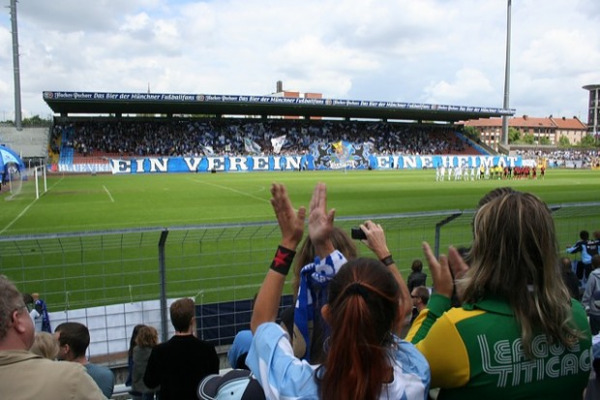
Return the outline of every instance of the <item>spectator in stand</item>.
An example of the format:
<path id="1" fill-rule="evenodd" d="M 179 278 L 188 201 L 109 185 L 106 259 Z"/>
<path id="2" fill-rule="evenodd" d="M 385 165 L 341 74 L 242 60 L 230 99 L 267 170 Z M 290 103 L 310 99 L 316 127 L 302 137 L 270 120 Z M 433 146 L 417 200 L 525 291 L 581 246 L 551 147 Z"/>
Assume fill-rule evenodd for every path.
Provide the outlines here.
<path id="1" fill-rule="evenodd" d="M 83 324 L 76 322 L 65 322 L 56 327 L 55 333 L 59 343 L 59 348 L 58 359 L 77 363 L 81 364 L 96 383 L 106 397 L 110 398 L 114 390 L 115 380 L 114 374 L 108 367 L 96 364 L 90 363 L 86 357 L 86 352 L 90 342 L 90 336 L 88 328 Z"/>
<path id="2" fill-rule="evenodd" d="M 133 379 L 133 364 L 134 366 L 133 355 L 134 349 L 136 346 L 136 339 L 138 334 L 141 327 L 146 326 L 142 324 L 137 324 L 139 325 L 135 325 L 132 331 L 128 352 L 128 374 L 125 382 L 126 386 L 132 387 Z M 132 396 L 132 400 L 141 400 L 143 394 L 132 389 L 128 392 Z"/>
<path id="3" fill-rule="evenodd" d="M 597 335 L 600 331 L 600 255 L 597 254 L 592 257 L 592 271 L 589 276 L 585 288 L 582 299 L 582 302 L 588 314 L 592 335 Z"/>
<path id="4" fill-rule="evenodd" d="M 592 269 L 591 262 L 593 256 L 598 253 L 599 242 L 596 239 L 590 241 L 589 232 L 585 230 L 580 232 L 580 240 L 575 243 L 572 247 L 567 248 L 567 253 L 571 254 L 580 252 L 581 254 L 580 260 L 577 264 L 576 274 L 579 280 L 585 283 Z"/>
<path id="5" fill-rule="evenodd" d="M 313 262 L 316 256 L 315 248 L 310 237 L 307 236 L 300 247 L 298 255 L 294 260 L 293 267 L 294 276 L 292 281 L 293 305 L 281 313 L 281 321 L 288 333 L 296 358 L 307 359 L 307 349 L 310 356 L 308 360 L 311 364 L 320 364 L 324 359 L 324 344 L 327 337 L 327 329 L 323 326 L 324 322 L 320 317 L 319 310 L 314 309 L 309 311 L 313 316 L 312 323 L 304 322 L 305 316 L 307 319 L 309 313 L 304 306 L 301 310 L 298 300 L 302 278 L 302 269 Z M 335 248 L 348 260 L 356 259 L 358 251 L 354 242 L 344 230 L 338 227 L 334 227 L 331 232 L 330 239 Z M 320 283 L 313 283 L 305 270 L 304 277 L 304 286 L 307 290 L 302 292 L 308 294 L 308 287 L 310 286 L 311 305 L 323 302 L 326 295 L 326 288 Z M 300 331 L 299 326 L 308 324 L 308 342 Z M 301 301 L 303 307 L 305 302 Z"/>
<path id="6" fill-rule="evenodd" d="M 528 193 L 508 192 L 491 199 L 477 210 L 474 220 L 474 238 L 469 255 L 469 266 L 465 263 L 455 248 L 450 247 L 448 257 L 441 255 L 438 262 L 427 242 L 423 246 L 433 279 L 434 292 L 425 311 L 420 314 L 407 336 L 428 359 L 432 373 L 432 387 L 440 387 L 439 399 L 483 398 L 492 399 L 538 398 L 543 399 L 581 399 L 591 368 L 591 337 L 585 311 L 579 302 L 572 300 L 557 270 L 558 260 L 557 240 L 551 212 L 541 200 Z M 450 303 L 455 281 L 462 308 L 451 308 Z M 551 368 L 552 365 L 569 365 L 569 368 Z"/>
<path id="7" fill-rule="evenodd" d="M 412 311 L 411 324 L 422 310 L 426 308 L 428 302 L 430 297 L 430 293 L 428 288 L 424 286 L 417 286 L 411 291 L 411 295 L 413 307 Z"/>
<path id="8" fill-rule="evenodd" d="M 96 384 L 81 365 L 73 363 L 62 363 L 49 360 L 28 351 L 34 343 L 35 328 L 21 294 L 10 280 L 5 275 L 0 275 L 0 399 L 21 400 L 37 399 L 54 400 L 74 399 L 83 400 L 101 400 L 106 399 Z"/>
<path id="9" fill-rule="evenodd" d="M 158 333 L 155 327 L 143 325 L 140 328 L 136 337 L 136 345 L 133 350 L 133 362 L 132 385 L 133 392 L 134 391 L 141 394 L 141 400 L 154 400 L 157 389 L 150 389 L 144 384 L 143 380 L 149 358 L 152 350 L 158 343 Z"/>
<path id="10" fill-rule="evenodd" d="M 182 298 L 172 303 L 170 307 L 171 322 L 175 330 L 175 335 L 168 341 L 154 347 L 150 355 L 143 380 L 145 385 L 151 389 L 159 387 L 159 399 L 164 400 L 197 400 L 197 386 L 206 375 L 219 373 L 219 359 L 214 346 L 209 343 L 199 339 L 195 336 L 196 326 L 194 301 L 189 298 Z"/>
<path id="11" fill-rule="evenodd" d="M 411 269 L 412 272 L 408 275 L 407 282 L 408 289 L 411 293 L 415 287 L 420 286 L 426 286 L 426 282 L 427 276 L 423 271 L 423 265 L 421 259 L 416 259 L 412 262 Z"/>
<path id="12" fill-rule="evenodd" d="M 33 345 L 30 349 L 31 352 L 35 354 L 51 360 L 56 360 L 59 350 L 59 345 L 54 335 L 50 333 L 41 331 L 43 332 L 36 332 Z"/>
<path id="13" fill-rule="evenodd" d="M 336 261 L 343 257 L 333 246 L 329 238 L 333 227 L 334 211 L 326 209 L 326 188 L 324 184 L 317 184 L 310 204 L 309 223 L 309 234 L 319 260 L 330 260 L 330 268 L 322 273 L 329 275 L 327 303 L 320 310 L 331 331 L 325 362 L 316 367 L 295 357 L 284 330 L 279 324 L 274 324 L 286 276 L 292 263 L 295 249 L 302 238 L 306 211 L 304 207 L 294 210 L 283 185 L 274 184 L 271 189 L 273 206 L 282 234 L 280 245 L 255 301 L 251 324 L 254 336 L 246 362 L 261 384 L 268 398 L 367 399 L 426 399 L 429 380 L 428 366 L 422 356 L 408 343 L 399 339 L 396 335 L 410 306 L 408 292 L 385 244 L 385 237 L 380 225 L 367 221 L 360 226 L 366 235 L 369 246 L 382 260 L 359 258 L 338 266 Z"/>
<path id="14" fill-rule="evenodd" d="M 572 263 L 569 257 L 563 257 L 561 260 L 562 270 L 562 274 L 564 282 L 572 298 L 576 299 L 581 302 L 582 290 L 580 282 L 574 272 L 572 267 Z"/>
<path id="15" fill-rule="evenodd" d="M 248 369 L 245 363 L 252 339 L 252 334 L 251 330 L 241 330 L 235 335 L 233 343 L 228 352 L 228 360 L 232 369 Z"/>

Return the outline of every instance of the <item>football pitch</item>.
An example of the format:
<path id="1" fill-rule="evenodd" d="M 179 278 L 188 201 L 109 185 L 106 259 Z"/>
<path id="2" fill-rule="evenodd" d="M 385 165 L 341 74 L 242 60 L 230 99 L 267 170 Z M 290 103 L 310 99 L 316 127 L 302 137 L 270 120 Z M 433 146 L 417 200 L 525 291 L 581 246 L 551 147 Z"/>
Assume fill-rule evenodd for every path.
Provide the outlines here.
<path id="1" fill-rule="evenodd" d="M 272 182 L 285 183 L 295 206 L 308 205 L 314 184 L 324 181 L 328 187 L 328 206 L 336 209 L 336 216 L 353 216 L 454 209 L 472 209 L 484 194 L 495 187 L 506 186 L 536 194 L 548 204 L 596 201 L 600 200 L 600 171 L 580 170 L 550 170 L 544 179 L 528 180 L 435 181 L 435 170 L 390 171 L 335 171 L 317 172 L 181 174 L 48 176 L 48 192 L 35 201 L 32 191 L 33 182 L 25 182 L 22 194 L 8 201 L 2 201 L 0 216 L 0 236 L 77 231 L 89 231 L 144 227 L 161 227 L 223 223 L 267 221 L 273 220 L 269 189 Z"/>
<path id="2" fill-rule="evenodd" d="M 53 307 L 76 308 L 158 298 L 157 246 L 162 228 L 169 229 L 166 265 L 169 297 L 196 296 L 201 292 L 204 303 L 253 298 L 263 278 L 278 241 L 278 231 L 269 200 L 271 182 L 286 184 L 294 206 L 308 206 L 315 183 L 326 182 L 328 189 L 328 207 L 336 209 L 337 225 L 347 229 L 368 218 L 384 224 L 389 246 L 403 274 L 407 276 L 412 258 L 422 258 L 420 246 L 422 240 L 433 242 L 437 223 L 451 212 L 425 219 L 416 214 L 447 210 L 472 210 L 483 195 L 493 188 L 505 186 L 534 193 L 551 205 L 600 201 L 600 171 L 580 170 L 549 170 L 544 179 L 526 180 L 435 181 L 435 170 L 329 171 L 128 175 L 49 175 L 47 181 L 48 191 L 36 200 L 33 181 L 24 182 L 21 194 L 9 200 L 6 192 L 0 195 L 0 272 L 15 280 L 22 291 L 41 292 Z M 579 230 L 600 231 L 600 213 L 592 206 L 579 216 L 572 213 L 573 207 L 566 206 L 567 213 L 554 213 L 561 248 L 576 242 Z M 443 231 L 441 251 L 449 244 L 467 245 L 470 239 L 470 213 L 462 222 L 449 224 Z M 362 255 L 371 256 L 365 246 L 358 244 Z M 142 227 L 147 231 L 134 232 Z"/>

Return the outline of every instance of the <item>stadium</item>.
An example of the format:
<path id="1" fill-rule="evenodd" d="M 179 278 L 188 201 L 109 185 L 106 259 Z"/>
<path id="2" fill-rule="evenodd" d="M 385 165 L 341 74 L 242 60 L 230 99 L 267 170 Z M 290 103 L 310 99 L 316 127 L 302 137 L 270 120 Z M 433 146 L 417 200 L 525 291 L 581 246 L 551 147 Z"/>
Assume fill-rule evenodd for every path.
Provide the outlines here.
<path id="1" fill-rule="evenodd" d="M 168 317 L 168 306 L 177 298 L 190 297 L 196 301 L 197 334 L 218 347 L 222 368 L 228 367 L 225 355 L 238 331 L 248 328 L 252 304 L 279 241 L 279 231 L 271 208 L 269 187 L 274 181 L 286 184 L 294 205 L 307 205 L 316 182 L 327 183 L 329 205 L 336 208 L 336 225 L 348 232 L 369 218 L 383 225 L 391 251 L 403 276 L 408 276 L 413 259 L 423 259 L 421 242 L 431 242 L 437 256 L 451 246 L 468 247 L 472 238 L 472 220 L 479 198 L 494 188 L 509 186 L 538 195 L 551 207 L 562 250 L 575 242 L 581 230 L 596 230 L 600 225 L 598 171 L 588 168 L 594 155 L 558 155 L 541 151 L 526 155 L 504 148 L 498 152 L 466 133 L 463 121 L 514 116 L 515 109 L 419 103 L 263 95 L 101 92 L 47 90 L 40 94 L 53 113 L 52 127 L 18 130 L 0 125 L 0 141 L 8 151 L 0 158 L 3 184 L 0 193 L 0 273 L 8 276 L 23 292 L 40 293 L 48 305 L 51 322 L 80 321 L 90 328 L 93 340 L 89 350 L 90 360 L 110 366 L 122 381 L 132 327 L 141 323 L 156 327 L 163 342 L 174 333 Z M 291 282 L 288 278 L 281 308 L 291 305 Z M 522 166 L 532 170 L 520 178 L 510 172 Z M 359 244 L 360 255 L 370 256 L 369 250 Z"/>

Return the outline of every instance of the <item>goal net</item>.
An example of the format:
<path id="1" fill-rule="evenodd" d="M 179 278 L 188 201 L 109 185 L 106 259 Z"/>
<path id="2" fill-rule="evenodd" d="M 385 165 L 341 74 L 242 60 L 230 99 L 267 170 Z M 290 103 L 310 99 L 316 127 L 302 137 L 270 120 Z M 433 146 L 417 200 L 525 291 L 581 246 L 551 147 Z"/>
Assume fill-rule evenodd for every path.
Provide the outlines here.
<path id="1" fill-rule="evenodd" d="M 5 200 L 9 201 L 18 198 L 33 198 L 37 199 L 47 191 L 47 185 L 46 170 L 44 166 L 38 166 L 30 168 L 21 171 L 16 165 L 11 164 L 7 164 L 2 178 L 2 186 L 1 193 L 5 194 Z"/>

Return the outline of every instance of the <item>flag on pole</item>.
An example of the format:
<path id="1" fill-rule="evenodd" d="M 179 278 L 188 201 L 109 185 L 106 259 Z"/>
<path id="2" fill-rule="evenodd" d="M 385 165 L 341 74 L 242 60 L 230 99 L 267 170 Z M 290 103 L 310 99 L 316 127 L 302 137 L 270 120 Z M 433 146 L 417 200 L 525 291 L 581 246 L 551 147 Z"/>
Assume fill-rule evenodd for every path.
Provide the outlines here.
<path id="1" fill-rule="evenodd" d="M 273 147 L 273 150 L 275 154 L 279 154 L 281 150 L 281 149 L 284 144 L 286 140 L 286 135 L 281 135 L 283 136 L 276 137 L 271 139 L 271 143 Z"/>

